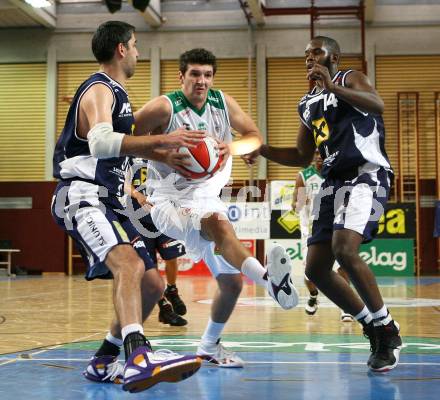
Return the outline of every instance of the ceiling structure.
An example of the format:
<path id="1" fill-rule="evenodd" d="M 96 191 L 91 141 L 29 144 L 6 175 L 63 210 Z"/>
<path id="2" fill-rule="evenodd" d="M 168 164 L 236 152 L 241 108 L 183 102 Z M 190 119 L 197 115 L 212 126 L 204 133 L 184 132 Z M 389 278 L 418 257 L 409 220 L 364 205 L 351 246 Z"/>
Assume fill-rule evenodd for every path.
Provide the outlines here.
<path id="1" fill-rule="evenodd" d="M 135 10 L 129 0 L 123 0 L 121 10 L 113 14 L 108 11 L 104 0 L 49 0 L 54 4 L 47 8 L 37 9 L 30 6 L 23 0 L 0 0 L 0 30 L 11 28 L 44 28 L 62 32 L 93 32 L 98 24 L 110 19 L 122 20 L 133 24 L 138 31 L 170 31 L 244 29 L 250 26 L 255 29 L 300 28 L 310 26 L 310 16 L 307 12 L 312 4 L 311 0 L 151 0 L 144 13 Z M 440 25 L 440 0 L 364 0 L 366 22 L 378 26 L 413 25 Z M 313 0 L 313 6 L 318 7 L 359 7 L 360 0 Z M 357 24 L 355 17 L 327 16 L 321 18 L 319 23 L 328 25 Z M 298 14 L 292 9 L 302 9 L 303 14 Z"/>

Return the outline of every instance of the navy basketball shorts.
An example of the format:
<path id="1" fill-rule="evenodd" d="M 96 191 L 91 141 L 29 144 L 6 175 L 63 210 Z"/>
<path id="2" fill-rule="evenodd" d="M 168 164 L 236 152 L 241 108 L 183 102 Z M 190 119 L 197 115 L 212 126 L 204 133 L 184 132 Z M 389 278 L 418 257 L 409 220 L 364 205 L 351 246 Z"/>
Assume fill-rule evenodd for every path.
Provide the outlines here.
<path id="1" fill-rule="evenodd" d="M 322 183 L 320 190 L 313 200 L 312 213 L 313 222 L 312 227 L 312 233 L 307 242 L 308 246 L 316 243 L 332 241 L 333 231 L 343 229 L 353 230 L 363 236 L 363 243 L 367 243 L 373 240 L 378 230 L 378 222 L 383 213 L 389 194 L 391 173 L 381 167 L 372 172 L 365 172 L 351 180 L 328 178 Z"/>
<path id="2" fill-rule="evenodd" d="M 157 251 L 163 260 L 171 260 L 186 254 L 184 243 L 182 241 L 176 240 L 158 231 L 152 220 L 151 215 L 149 213 L 138 220 L 143 229 L 138 230 L 155 265 L 157 265 Z"/>
<path id="3" fill-rule="evenodd" d="M 113 277 L 105 262 L 106 255 L 117 245 L 129 244 L 133 247 L 144 262 L 146 270 L 154 268 L 154 264 L 141 237 L 131 223 L 128 217 L 122 213 L 122 207 L 117 198 L 111 197 L 99 197 L 99 186 L 84 181 L 74 181 L 68 183 L 60 182 L 57 187 L 52 202 L 51 211 L 56 223 L 74 239 L 87 267 L 86 279 L 91 280 L 97 278 L 109 279 Z"/>

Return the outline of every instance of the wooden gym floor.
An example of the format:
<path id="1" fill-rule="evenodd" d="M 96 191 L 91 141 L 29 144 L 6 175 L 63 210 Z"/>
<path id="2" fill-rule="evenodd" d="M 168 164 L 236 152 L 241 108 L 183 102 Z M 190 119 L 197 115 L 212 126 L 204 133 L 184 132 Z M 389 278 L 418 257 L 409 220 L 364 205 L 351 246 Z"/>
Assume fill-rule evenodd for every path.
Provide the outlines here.
<path id="1" fill-rule="evenodd" d="M 123 392 L 120 386 L 90 383 L 82 377 L 81 372 L 104 336 L 113 313 L 111 281 L 86 282 L 81 276 L 54 276 L 12 278 L 0 277 L 0 399 L 121 399 L 125 398 L 234 399 L 357 399 L 437 399 L 440 386 L 440 278 L 379 278 L 381 291 L 394 317 L 400 324 L 405 346 L 401 354 L 401 363 L 395 370 L 384 374 L 368 373 L 366 362 L 369 352 L 369 346 L 357 323 L 342 323 L 339 319 L 339 310 L 320 295 L 320 307 L 316 315 L 310 317 L 305 314 L 303 305 L 308 297 L 300 277 L 295 277 L 302 296 L 300 306 L 290 311 L 283 311 L 261 290 L 250 284 L 246 284 L 236 309 L 224 333 L 222 340 L 226 346 L 238 352 L 247 363 L 244 369 L 231 370 L 205 366 L 192 378 L 177 384 L 162 383 L 144 392 L 135 395 Z M 210 299 L 216 287 L 214 279 L 205 277 L 179 277 L 178 286 L 188 307 L 188 325 L 184 327 L 171 327 L 157 322 L 157 307 L 144 325 L 146 334 L 156 349 L 165 347 L 178 352 L 194 352 L 209 315 Z"/>

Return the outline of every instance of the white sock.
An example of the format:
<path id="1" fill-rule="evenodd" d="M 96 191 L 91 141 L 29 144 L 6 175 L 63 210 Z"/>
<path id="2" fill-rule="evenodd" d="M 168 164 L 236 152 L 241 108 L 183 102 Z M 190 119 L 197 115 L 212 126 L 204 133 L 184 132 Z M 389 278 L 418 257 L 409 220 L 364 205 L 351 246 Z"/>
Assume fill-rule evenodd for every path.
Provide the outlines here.
<path id="1" fill-rule="evenodd" d="M 208 322 L 208 324 L 203 335 L 202 336 L 201 340 L 201 344 L 212 345 L 216 343 L 220 337 L 223 330 L 225 326 L 225 323 L 218 323 L 211 320 L 211 317 Z"/>
<path id="2" fill-rule="evenodd" d="M 266 270 L 255 257 L 247 257 L 243 262 L 241 268 L 242 273 L 255 282 L 256 284 L 265 288 L 267 287 L 267 280 L 263 278 L 266 274 Z"/>
<path id="3" fill-rule="evenodd" d="M 371 322 L 373 318 L 370 312 L 366 306 L 364 306 L 364 307 L 361 311 L 361 312 L 354 316 L 355 319 L 360 322 L 364 320 L 365 324 L 369 324 Z"/>
<path id="4" fill-rule="evenodd" d="M 384 305 L 382 308 L 377 311 L 372 313 L 373 322 L 374 326 L 387 325 L 392 319 L 390 314 L 388 311 L 387 307 Z"/>
<path id="5" fill-rule="evenodd" d="M 123 344 L 123 340 L 115 337 L 110 333 L 112 332 L 108 332 L 105 338 L 107 341 L 119 347 L 121 347 Z"/>
<path id="6" fill-rule="evenodd" d="M 142 334 L 144 333 L 142 325 L 138 324 L 131 324 L 124 326 L 121 330 L 122 336 L 122 340 L 124 341 L 126 336 L 131 333 L 138 332 Z"/>

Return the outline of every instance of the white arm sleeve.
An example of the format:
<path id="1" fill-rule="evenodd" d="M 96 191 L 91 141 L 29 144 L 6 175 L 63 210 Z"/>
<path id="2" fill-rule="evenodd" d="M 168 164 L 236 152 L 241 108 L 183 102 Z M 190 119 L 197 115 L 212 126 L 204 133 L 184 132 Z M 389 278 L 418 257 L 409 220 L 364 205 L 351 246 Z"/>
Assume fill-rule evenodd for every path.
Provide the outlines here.
<path id="1" fill-rule="evenodd" d="M 123 138 L 126 135 L 116 132 L 114 133 L 112 124 L 105 122 L 96 124 L 88 133 L 87 136 L 89 144 L 90 151 L 92 156 L 99 159 L 118 157 L 120 156 L 120 151 Z"/>

